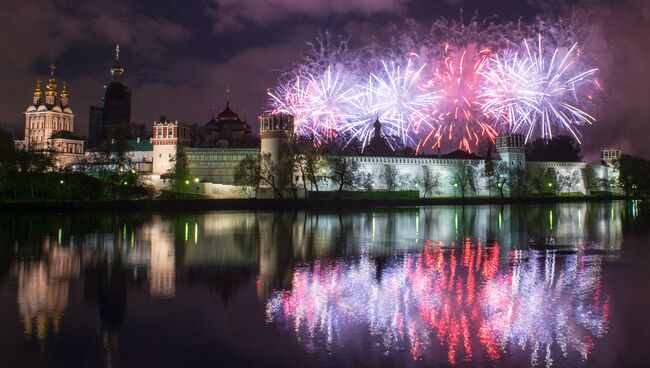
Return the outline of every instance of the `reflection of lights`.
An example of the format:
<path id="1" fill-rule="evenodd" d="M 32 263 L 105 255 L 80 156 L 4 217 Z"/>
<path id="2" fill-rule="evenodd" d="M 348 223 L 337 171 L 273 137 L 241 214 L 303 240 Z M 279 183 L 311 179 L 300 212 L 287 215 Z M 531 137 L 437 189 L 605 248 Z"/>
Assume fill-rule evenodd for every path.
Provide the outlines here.
<path id="1" fill-rule="evenodd" d="M 186 220 L 185 224 L 184 241 L 187 242 L 189 238 L 189 225 L 187 221 Z"/>
<path id="2" fill-rule="evenodd" d="M 553 213 L 552 209 L 550 210 L 549 211 L 549 225 L 551 232 L 553 229 Z"/>
<path id="3" fill-rule="evenodd" d="M 365 255 L 355 262 L 329 261 L 323 260 L 295 269 L 291 291 L 276 291 L 268 300 L 266 308 L 267 321 L 289 325 L 301 343 L 313 349 L 324 343 L 329 349 L 343 346 L 350 336 L 365 330 L 384 352 L 408 350 L 414 360 L 437 355 L 430 352 L 439 346 L 443 348 L 448 362 L 470 361 L 482 354 L 494 361 L 516 350 L 525 350 L 534 365 L 545 362 L 548 367 L 553 364 L 551 350 L 557 345 L 564 356 L 574 350 L 585 360 L 593 348 L 595 338 L 600 338 L 607 332 L 608 306 L 607 297 L 601 297 L 601 255 L 585 255 L 581 253 L 559 256 L 552 252 L 513 251 L 507 264 L 499 264 L 500 246 L 482 246 L 480 239 L 474 244 L 469 237 L 461 240 L 460 248 L 446 249 L 443 243 L 427 241 L 423 252 L 392 257 L 378 274 L 376 261 Z"/>
<path id="4" fill-rule="evenodd" d="M 194 244 L 196 245 L 198 241 L 198 224 L 199 223 L 195 222 L 194 229 Z"/>
<path id="5" fill-rule="evenodd" d="M 503 228 L 502 223 L 502 214 L 503 213 L 499 212 L 498 219 L 498 228 L 500 232 Z"/>

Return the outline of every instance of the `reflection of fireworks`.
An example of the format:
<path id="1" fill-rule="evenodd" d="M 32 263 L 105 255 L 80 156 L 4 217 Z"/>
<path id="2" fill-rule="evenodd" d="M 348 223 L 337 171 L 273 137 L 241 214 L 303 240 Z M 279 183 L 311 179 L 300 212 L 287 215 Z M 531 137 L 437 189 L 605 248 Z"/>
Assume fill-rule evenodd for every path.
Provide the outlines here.
<path id="1" fill-rule="evenodd" d="M 598 69 L 584 69 L 577 63 L 575 43 L 568 51 L 555 48 L 552 53 L 544 52 L 541 35 L 539 35 L 537 51 L 530 47 L 528 41 L 524 41 L 524 53 L 506 53 L 502 56 L 494 58 L 483 73 L 489 82 L 481 95 L 488 100 L 483 107 L 487 114 L 509 125 L 513 131 L 525 131 L 527 140 L 537 133 L 544 138 L 552 138 L 554 129 L 569 131 L 579 141 L 577 128 L 575 127 L 592 123 L 595 119 L 579 107 L 586 101 L 593 97 L 589 94 L 583 95 L 582 86 L 599 84 L 593 79 Z"/>
<path id="2" fill-rule="evenodd" d="M 540 360 L 540 352 L 548 365 L 552 364 L 551 346 L 557 343 L 564 355 L 575 350 L 585 359 L 593 347 L 593 339 L 602 337 L 606 333 L 608 315 L 607 298 L 600 295 L 600 256 L 586 256 L 578 253 L 561 257 L 552 254 L 546 257 L 533 252 L 529 260 L 523 260 L 517 252 L 512 266 L 499 270 L 499 246 L 486 247 L 472 244 L 469 238 L 464 241 L 461 249 L 443 250 L 440 243 L 429 243 L 423 254 L 411 254 L 392 259 L 378 276 L 376 263 L 365 255 L 356 263 L 316 262 L 312 268 L 298 268 L 294 273 L 291 291 L 276 292 L 269 299 L 267 305 L 267 320 L 290 324 L 300 341 L 315 349 L 322 338 L 330 348 L 340 343 L 363 328 L 388 352 L 407 349 L 415 360 L 425 358 L 427 349 L 436 349 L 435 339 L 446 351 L 446 359 L 453 364 L 460 359 L 471 360 L 478 354 L 483 354 L 492 360 L 500 359 L 503 354 L 520 349 L 529 351 L 534 364 Z"/>
<path id="3" fill-rule="evenodd" d="M 479 145 L 480 138 L 486 137 L 493 142 L 497 134 L 496 130 L 492 127 L 483 113 L 482 106 L 484 102 L 477 94 L 483 82 L 482 70 L 489 59 L 490 50 L 485 48 L 476 53 L 472 48 L 461 50 L 452 50 L 449 44 L 445 44 L 445 55 L 444 62 L 434 68 L 432 78 L 424 85 L 429 90 L 436 91 L 441 97 L 432 108 L 432 113 L 437 123 L 434 128 L 425 136 L 424 145 L 433 140 L 433 148 L 442 146 L 441 140 L 458 141 L 461 149 L 471 152 L 471 147 Z"/>

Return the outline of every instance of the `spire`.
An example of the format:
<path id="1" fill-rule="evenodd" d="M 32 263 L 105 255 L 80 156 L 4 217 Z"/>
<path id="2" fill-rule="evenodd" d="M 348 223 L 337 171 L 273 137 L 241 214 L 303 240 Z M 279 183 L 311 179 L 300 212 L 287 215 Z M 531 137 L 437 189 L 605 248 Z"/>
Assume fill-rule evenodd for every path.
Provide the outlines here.
<path id="1" fill-rule="evenodd" d="M 41 81 L 42 80 L 38 79 L 36 80 L 36 84 L 33 96 L 33 105 L 35 106 L 39 105 L 40 100 L 42 96 Z"/>
<path id="2" fill-rule="evenodd" d="M 124 73 L 124 67 L 121 66 L 119 62 L 119 57 L 120 49 L 119 44 L 117 44 L 115 50 L 115 56 L 114 60 L 115 62 L 111 69 L 111 73 L 113 76 L 114 80 L 118 80 L 120 76 Z"/>
<path id="3" fill-rule="evenodd" d="M 60 94 L 60 100 L 62 107 L 66 107 L 68 104 L 68 98 L 69 94 L 67 88 L 67 83 L 68 82 L 64 81 L 62 83 L 62 90 Z"/>
<path id="4" fill-rule="evenodd" d="M 55 75 L 56 66 L 54 64 L 50 64 L 50 77 L 48 78 L 48 82 L 46 86 L 46 104 L 50 105 L 54 105 L 55 103 L 55 99 L 57 94 L 56 89 L 57 87 Z"/>
<path id="5" fill-rule="evenodd" d="M 373 125 L 374 127 L 374 136 L 376 139 L 380 139 L 381 137 L 381 124 L 377 116 L 376 120 Z"/>

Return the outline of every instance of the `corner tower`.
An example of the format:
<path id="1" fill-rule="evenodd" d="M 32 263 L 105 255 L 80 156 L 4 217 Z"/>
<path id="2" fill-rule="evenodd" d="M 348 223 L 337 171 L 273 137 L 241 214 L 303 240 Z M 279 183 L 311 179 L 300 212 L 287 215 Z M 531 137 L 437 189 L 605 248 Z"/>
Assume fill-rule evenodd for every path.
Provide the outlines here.
<path id="1" fill-rule="evenodd" d="M 272 160 L 275 160 L 282 156 L 286 151 L 287 147 L 293 138 L 294 120 L 294 116 L 287 114 L 263 114 L 260 118 L 260 133 L 261 143 L 260 154 L 270 154 Z"/>
<path id="2" fill-rule="evenodd" d="M 152 171 L 154 175 L 162 175 L 167 173 L 172 167 L 176 159 L 177 152 L 179 147 L 185 147 L 189 146 L 190 140 L 190 131 L 188 127 L 178 123 L 178 121 L 172 122 L 163 117 L 160 121 L 154 122 L 153 129 L 152 143 L 153 149 L 153 169 Z"/>
<path id="3" fill-rule="evenodd" d="M 519 134 L 508 134 L 496 138 L 496 149 L 502 161 L 523 166 L 525 165 L 525 140 L 523 135 Z"/>

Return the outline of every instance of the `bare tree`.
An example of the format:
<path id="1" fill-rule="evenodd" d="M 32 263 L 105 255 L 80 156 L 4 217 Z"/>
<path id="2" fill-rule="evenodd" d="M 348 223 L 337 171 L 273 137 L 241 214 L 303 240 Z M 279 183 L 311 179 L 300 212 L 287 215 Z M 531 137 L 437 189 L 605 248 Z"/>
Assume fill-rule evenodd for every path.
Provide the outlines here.
<path id="1" fill-rule="evenodd" d="M 468 194 L 476 191 L 476 171 L 474 166 L 468 162 L 464 160 L 457 162 L 452 178 L 454 187 L 458 189 L 460 193 L 463 198 Z"/>
<path id="2" fill-rule="evenodd" d="M 330 172 L 329 179 L 338 185 L 339 198 L 341 198 L 342 192 L 345 189 L 350 189 L 354 188 L 358 181 L 358 175 L 359 165 L 357 161 L 349 157 L 338 155 L 339 156 L 334 156 L 329 159 L 329 164 Z"/>
<path id="3" fill-rule="evenodd" d="M 234 172 L 234 180 L 235 184 L 241 186 L 244 193 L 250 198 L 256 198 L 261 178 L 261 171 L 260 160 L 258 156 L 249 155 L 240 161 Z"/>
<path id="4" fill-rule="evenodd" d="M 424 192 L 424 196 L 426 197 L 430 194 L 436 194 L 434 195 L 440 194 L 440 190 L 441 180 L 439 173 L 432 174 L 427 167 L 423 167 L 423 172 L 421 177 L 418 182 L 419 185 L 421 185 Z"/>
<path id="5" fill-rule="evenodd" d="M 579 177 L 575 174 L 578 172 L 572 172 L 568 174 L 558 174 L 557 178 L 556 193 L 557 194 L 564 192 L 573 192 L 579 181 Z"/>
<path id="6" fill-rule="evenodd" d="M 491 175 L 488 179 L 488 185 L 496 190 L 501 198 L 504 198 L 506 192 L 510 190 L 510 185 L 512 181 L 512 165 L 507 162 L 503 161 L 498 161 L 492 165 L 494 166 L 490 171 Z"/>
<path id="7" fill-rule="evenodd" d="M 398 189 L 400 185 L 400 176 L 398 171 L 391 165 L 385 165 L 379 177 L 383 183 L 387 191 L 392 191 Z"/>
<path id="8" fill-rule="evenodd" d="M 324 157 L 316 151 L 312 144 L 297 147 L 299 152 L 296 158 L 296 169 L 300 176 L 306 194 L 307 191 L 307 183 L 309 183 L 311 188 L 313 188 L 317 191 L 319 191 L 319 183 L 327 178 L 326 171 L 327 173 L 327 163 Z"/>
<path id="9" fill-rule="evenodd" d="M 260 159 L 260 180 L 274 191 L 274 195 L 278 198 L 284 198 L 283 193 L 283 189 L 286 188 L 291 180 L 290 175 L 288 178 L 288 170 L 286 170 L 286 163 L 281 159 L 276 162 L 272 159 L 270 153 L 264 153 Z"/>
<path id="10" fill-rule="evenodd" d="M 359 187 L 366 191 L 372 191 L 373 187 L 374 177 L 372 173 L 367 173 L 363 174 L 363 172 L 359 177 Z"/>

